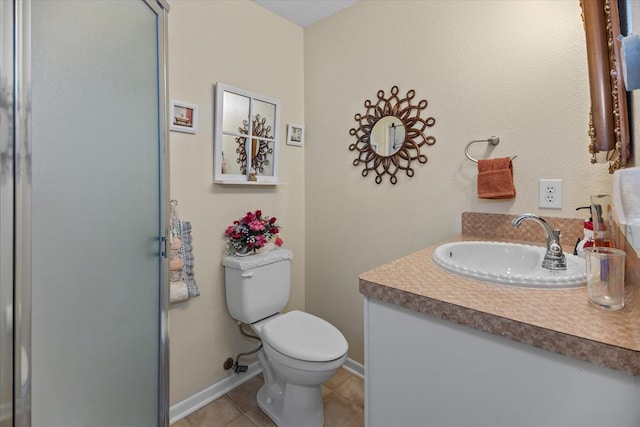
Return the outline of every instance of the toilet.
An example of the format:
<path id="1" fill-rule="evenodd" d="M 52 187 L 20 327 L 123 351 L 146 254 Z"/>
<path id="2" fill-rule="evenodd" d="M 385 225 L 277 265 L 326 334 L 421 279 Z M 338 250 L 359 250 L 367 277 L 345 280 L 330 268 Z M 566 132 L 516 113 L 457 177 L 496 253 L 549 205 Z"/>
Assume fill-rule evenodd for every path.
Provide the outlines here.
<path id="1" fill-rule="evenodd" d="M 229 256 L 224 258 L 226 296 L 229 313 L 237 321 L 250 325 L 262 342 L 263 348 L 257 355 L 262 367 L 265 383 L 259 390 L 257 396 L 258 406 L 280 427 L 322 427 L 324 422 L 322 384 L 331 378 L 344 363 L 347 357 L 348 343 L 340 331 L 330 323 L 311 314 L 296 310 L 285 313 L 279 313 L 289 301 L 290 283 L 290 269 L 292 254 L 290 250 L 278 248 L 266 253 L 244 256 Z"/>

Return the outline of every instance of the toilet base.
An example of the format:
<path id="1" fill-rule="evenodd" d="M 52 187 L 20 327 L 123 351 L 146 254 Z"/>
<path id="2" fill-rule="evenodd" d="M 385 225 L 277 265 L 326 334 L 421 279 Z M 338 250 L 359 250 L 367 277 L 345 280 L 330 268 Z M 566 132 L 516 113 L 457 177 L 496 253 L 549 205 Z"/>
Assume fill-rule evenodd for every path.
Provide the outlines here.
<path id="1" fill-rule="evenodd" d="M 259 389 L 257 396 L 258 407 L 279 427 L 322 427 L 324 423 L 324 412 L 321 386 L 316 386 L 310 387 L 291 384 L 286 384 L 284 395 L 280 397 L 270 395 L 267 383 Z"/>

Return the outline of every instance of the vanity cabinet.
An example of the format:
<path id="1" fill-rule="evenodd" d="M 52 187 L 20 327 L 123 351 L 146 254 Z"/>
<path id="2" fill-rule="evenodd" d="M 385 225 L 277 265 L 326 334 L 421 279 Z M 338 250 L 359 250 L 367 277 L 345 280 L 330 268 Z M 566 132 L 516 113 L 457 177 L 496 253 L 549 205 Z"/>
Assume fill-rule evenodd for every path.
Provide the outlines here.
<path id="1" fill-rule="evenodd" d="M 365 295 L 365 396 L 366 427 L 447 427 L 505 427 L 640 426 L 640 378 L 631 374 L 539 348 L 416 311 Z"/>

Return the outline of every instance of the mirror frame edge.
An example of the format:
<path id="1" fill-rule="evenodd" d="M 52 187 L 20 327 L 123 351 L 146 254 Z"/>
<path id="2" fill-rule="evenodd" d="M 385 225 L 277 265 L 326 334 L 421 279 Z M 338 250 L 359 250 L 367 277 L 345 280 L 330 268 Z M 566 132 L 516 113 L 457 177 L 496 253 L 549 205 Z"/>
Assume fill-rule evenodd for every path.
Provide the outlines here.
<path id="1" fill-rule="evenodd" d="M 627 102 L 627 93 L 623 83 L 620 55 L 620 42 L 616 36 L 620 31 L 620 21 L 617 0 L 580 0 L 580 4 L 586 40 L 591 105 L 588 134 L 590 138 L 589 151 L 591 155 L 591 163 L 597 163 L 596 153 L 606 152 L 605 161 L 609 162 L 609 173 L 626 166 L 630 156 L 630 135 Z"/>

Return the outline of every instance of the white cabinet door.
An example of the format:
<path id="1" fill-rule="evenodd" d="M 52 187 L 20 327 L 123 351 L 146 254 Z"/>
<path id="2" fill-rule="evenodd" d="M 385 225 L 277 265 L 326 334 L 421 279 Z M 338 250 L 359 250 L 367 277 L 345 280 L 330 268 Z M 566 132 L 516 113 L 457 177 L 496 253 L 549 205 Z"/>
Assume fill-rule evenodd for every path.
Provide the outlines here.
<path id="1" fill-rule="evenodd" d="M 568 427 L 603 426 L 630 427 L 640 425 L 640 380 L 632 375 L 554 353 L 372 299 L 365 301 L 366 341 L 365 385 L 366 389 L 366 419 L 368 427 Z"/>

